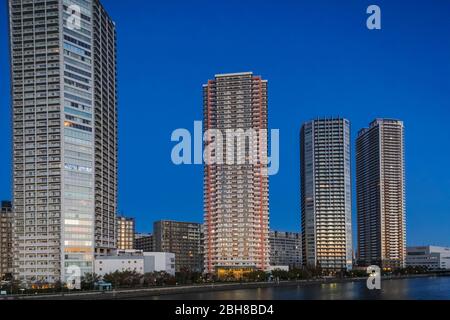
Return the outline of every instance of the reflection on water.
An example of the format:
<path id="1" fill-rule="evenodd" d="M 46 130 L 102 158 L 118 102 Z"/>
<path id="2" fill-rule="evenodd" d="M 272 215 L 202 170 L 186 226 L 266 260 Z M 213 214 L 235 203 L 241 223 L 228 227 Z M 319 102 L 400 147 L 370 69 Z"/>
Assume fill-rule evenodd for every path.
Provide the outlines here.
<path id="1" fill-rule="evenodd" d="M 290 286 L 266 288 L 248 289 L 230 290 L 184 294 L 166 295 L 151 297 L 146 297 L 143 299 L 162 299 L 185 300 L 346 300 L 359 299 L 363 300 L 372 299 L 385 299 L 396 300 L 400 299 L 415 300 L 437 299 L 440 300 L 450 300 L 450 277 L 432 277 L 428 278 L 403 279 L 399 280 L 382 280 L 382 290 L 368 290 L 364 281 L 340 283 L 312 284 L 297 286 Z"/>

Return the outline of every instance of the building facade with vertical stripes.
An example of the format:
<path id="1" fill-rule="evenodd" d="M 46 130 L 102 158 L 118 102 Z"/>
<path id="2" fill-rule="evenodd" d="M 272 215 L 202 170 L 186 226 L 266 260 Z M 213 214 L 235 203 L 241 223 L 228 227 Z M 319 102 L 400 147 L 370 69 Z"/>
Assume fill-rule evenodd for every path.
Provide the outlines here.
<path id="1" fill-rule="evenodd" d="M 203 87 L 204 111 L 205 149 L 212 141 L 216 141 L 216 151 L 210 153 L 205 150 L 204 185 L 205 272 L 219 274 L 225 270 L 233 270 L 238 273 L 253 270 L 266 270 L 269 265 L 269 200 L 267 168 L 267 134 L 262 134 L 268 127 L 267 81 L 249 72 L 217 75 Z M 257 131 L 257 137 L 240 139 L 226 138 L 226 132 L 238 131 L 245 132 Z M 223 134 L 223 141 L 211 136 L 211 132 Z M 222 153 L 223 159 L 216 157 Z M 211 161 L 210 156 L 215 157 L 215 161 Z M 238 161 L 239 156 L 246 161 Z"/>
<path id="2" fill-rule="evenodd" d="M 370 124 L 369 128 L 363 129 L 359 132 L 356 143 L 356 179 L 357 201 L 358 241 L 358 264 L 364 266 L 377 265 L 383 268 L 400 268 L 405 266 L 406 254 L 405 182 L 404 155 L 404 127 L 402 121 L 387 119 L 376 119 Z"/>
<path id="3" fill-rule="evenodd" d="M 77 267 L 82 273 L 93 273 L 93 260 L 95 252 L 104 253 L 116 247 L 117 156 L 116 40 L 115 25 L 98 0 L 8 0 L 9 14 L 12 90 L 13 126 L 13 151 L 14 273 L 19 280 L 30 282 L 46 282 L 65 281 Z"/>
<path id="4" fill-rule="evenodd" d="M 318 267 L 329 270 L 331 272 L 351 269 L 353 264 L 352 251 L 351 165 L 350 150 L 350 124 L 348 120 L 340 118 L 327 118 L 310 121 L 304 124 L 301 129 L 301 181 L 302 245 L 303 264 L 312 267 Z"/>

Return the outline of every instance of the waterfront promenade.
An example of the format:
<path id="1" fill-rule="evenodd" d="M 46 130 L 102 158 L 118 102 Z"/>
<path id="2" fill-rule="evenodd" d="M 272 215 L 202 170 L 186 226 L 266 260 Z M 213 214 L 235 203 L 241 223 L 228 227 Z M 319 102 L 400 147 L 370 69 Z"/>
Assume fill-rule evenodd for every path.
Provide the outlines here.
<path id="1" fill-rule="evenodd" d="M 118 299 L 122 300 L 135 299 L 157 299 L 161 298 L 166 299 L 186 299 L 190 297 L 193 299 L 204 299 L 204 293 L 218 293 L 230 291 L 242 291 L 250 294 L 248 298 L 252 299 L 251 290 L 260 289 L 269 289 L 273 288 L 279 291 L 284 288 L 288 291 L 296 288 L 300 288 L 306 291 L 310 289 L 317 291 L 320 288 L 332 288 L 340 284 L 357 283 L 359 288 L 364 288 L 365 284 L 366 278 L 346 278 L 342 279 L 330 278 L 323 278 L 319 279 L 275 282 L 228 283 L 221 283 L 181 286 L 171 286 L 147 288 L 114 290 L 106 292 L 90 291 L 57 294 L 35 295 L 30 295 L 0 296 L 0 300 L 111 300 Z M 414 279 L 430 280 L 444 277 L 450 281 L 450 273 L 437 275 L 416 275 L 388 277 L 383 277 L 382 282 Z M 404 286 L 405 282 L 398 282 L 397 284 Z M 213 295 L 209 299 L 215 299 Z M 325 287 L 320 285 L 330 285 Z M 220 299 L 220 294 L 216 295 Z"/>

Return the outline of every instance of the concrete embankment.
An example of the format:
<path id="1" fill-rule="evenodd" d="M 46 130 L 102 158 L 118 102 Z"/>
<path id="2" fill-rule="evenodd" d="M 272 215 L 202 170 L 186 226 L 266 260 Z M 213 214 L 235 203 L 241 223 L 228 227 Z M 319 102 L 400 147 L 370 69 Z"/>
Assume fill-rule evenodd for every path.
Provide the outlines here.
<path id="1" fill-rule="evenodd" d="M 0 297 L 0 300 L 100 300 L 123 299 L 132 299 L 146 297 L 165 295 L 170 295 L 218 291 L 233 290 L 252 289 L 274 287 L 302 286 L 348 282 L 365 281 L 368 278 L 346 278 L 342 279 L 330 278 L 321 278 L 321 279 L 275 282 L 236 283 L 220 283 L 199 285 L 181 286 L 176 286 L 152 288 L 127 289 L 104 292 L 83 292 L 60 294 L 38 295 L 23 295 L 4 297 Z M 450 274 L 431 275 L 427 274 L 425 275 L 415 275 L 388 277 L 383 277 L 384 280 L 390 280 L 410 278 L 441 276 L 450 276 Z"/>

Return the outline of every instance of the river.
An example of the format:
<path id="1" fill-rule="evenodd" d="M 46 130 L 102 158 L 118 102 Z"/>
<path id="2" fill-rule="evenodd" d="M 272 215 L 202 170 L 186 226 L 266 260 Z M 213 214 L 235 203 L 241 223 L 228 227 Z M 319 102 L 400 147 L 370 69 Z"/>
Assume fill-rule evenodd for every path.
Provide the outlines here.
<path id="1" fill-rule="evenodd" d="M 428 277 L 426 278 L 415 278 L 388 280 L 382 280 L 381 286 L 381 290 L 368 290 L 364 281 L 334 283 L 318 284 L 304 284 L 297 286 L 283 286 L 252 289 L 240 289 L 217 291 L 175 294 L 141 297 L 140 299 L 150 300 L 159 299 L 182 300 L 354 300 L 450 300 L 450 277 Z"/>

